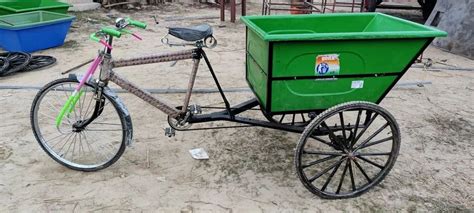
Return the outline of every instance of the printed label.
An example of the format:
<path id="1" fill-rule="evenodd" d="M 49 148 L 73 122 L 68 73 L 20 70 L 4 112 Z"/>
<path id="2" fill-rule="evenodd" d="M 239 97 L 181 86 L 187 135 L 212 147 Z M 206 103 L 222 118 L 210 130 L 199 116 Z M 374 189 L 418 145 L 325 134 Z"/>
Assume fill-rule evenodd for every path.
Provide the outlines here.
<path id="1" fill-rule="evenodd" d="M 356 81 L 352 81 L 351 88 L 354 89 L 358 89 L 363 88 L 364 82 L 363 80 L 360 80 Z"/>
<path id="2" fill-rule="evenodd" d="M 338 75 L 340 70 L 339 54 L 328 54 L 324 55 L 318 55 L 316 58 L 315 74 L 318 76 Z"/>

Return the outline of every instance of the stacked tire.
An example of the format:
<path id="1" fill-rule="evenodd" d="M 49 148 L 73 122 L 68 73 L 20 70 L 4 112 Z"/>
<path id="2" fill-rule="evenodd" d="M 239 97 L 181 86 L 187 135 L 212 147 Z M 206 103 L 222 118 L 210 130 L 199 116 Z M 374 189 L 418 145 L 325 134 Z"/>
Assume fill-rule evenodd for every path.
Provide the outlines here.
<path id="1" fill-rule="evenodd" d="M 20 52 L 4 52 L 0 54 L 0 77 L 11 75 L 18 72 L 25 72 L 35 70 L 49 66 L 57 62 L 54 57 L 41 55 L 33 56 L 28 53 Z"/>

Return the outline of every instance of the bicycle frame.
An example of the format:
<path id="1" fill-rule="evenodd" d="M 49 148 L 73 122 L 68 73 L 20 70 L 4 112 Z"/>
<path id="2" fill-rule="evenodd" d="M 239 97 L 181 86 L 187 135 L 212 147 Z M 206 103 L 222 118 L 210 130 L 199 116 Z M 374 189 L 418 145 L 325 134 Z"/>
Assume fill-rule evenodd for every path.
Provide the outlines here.
<path id="1" fill-rule="evenodd" d="M 186 50 L 160 54 L 144 57 L 140 57 L 113 61 L 111 53 L 112 49 L 107 46 L 97 57 L 93 62 L 89 69 L 83 77 L 68 101 L 61 111 L 56 121 L 58 127 L 63 115 L 72 109 L 81 95 L 81 88 L 86 82 L 90 80 L 93 75 L 100 66 L 100 72 L 97 91 L 97 100 L 95 109 L 92 117 L 75 125 L 76 128 L 83 128 L 89 124 L 100 115 L 102 100 L 101 96 L 103 88 L 107 86 L 109 81 L 114 83 L 165 113 L 174 119 L 182 118 L 186 115 L 188 108 L 197 73 L 201 58 L 204 58 L 209 69 L 221 94 L 228 111 L 230 111 L 230 106 L 216 77 L 213 69 L 202 47 L 202 43 L 197 42 L 197 48 Z M 180 110 L 168 104 L 163 100 L 154 97 L 148 92 L 140 88 L 135 84 L 123 78 L 113 71 L 113 68 L 159 63 L 184 60 L 191 59 L 194 61 L 185 97 Z M 112 46 L 113 37 L 108 37 L 108 46 Z"/>

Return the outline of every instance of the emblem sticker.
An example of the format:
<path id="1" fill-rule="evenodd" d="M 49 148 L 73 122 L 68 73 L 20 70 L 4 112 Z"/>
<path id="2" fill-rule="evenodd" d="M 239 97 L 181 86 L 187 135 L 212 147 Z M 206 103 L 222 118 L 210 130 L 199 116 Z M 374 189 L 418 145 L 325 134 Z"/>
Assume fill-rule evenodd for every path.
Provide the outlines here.
<path id="1" fill-rule="evenodd" d="M 319 76 L 338 75 L 340 69 L 339 54 L 327 54 L 323 55 L 318 55 L 316 58 L 315 75 Z"/>
<path id="2" fill-rule="evenodd" d="M 358 80 L 356 81 L 352 81 L 351 86 L 352 89 L 359 89 L 363 88 L 364 84 L 364 81 L 362 80 Z"/>

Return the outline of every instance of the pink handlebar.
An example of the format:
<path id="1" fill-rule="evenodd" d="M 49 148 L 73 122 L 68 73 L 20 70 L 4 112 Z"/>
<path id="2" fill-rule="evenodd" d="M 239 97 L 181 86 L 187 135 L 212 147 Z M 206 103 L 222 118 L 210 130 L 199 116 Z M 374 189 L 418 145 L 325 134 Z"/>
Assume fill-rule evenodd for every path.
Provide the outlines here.
<path id="1" fill-rule="evenodd" d="M 132 33 L 131 35 L 138 39 L 138 40 L 142 40 L 142 39 L 138 34 Z"/>
<path id="2" fill-rule="evenodd" d="M 105 41 L 101 39 L 99 42 L 105 46 L 110 49 L 113 49 L 112 46 L 111 46 Z"/>

